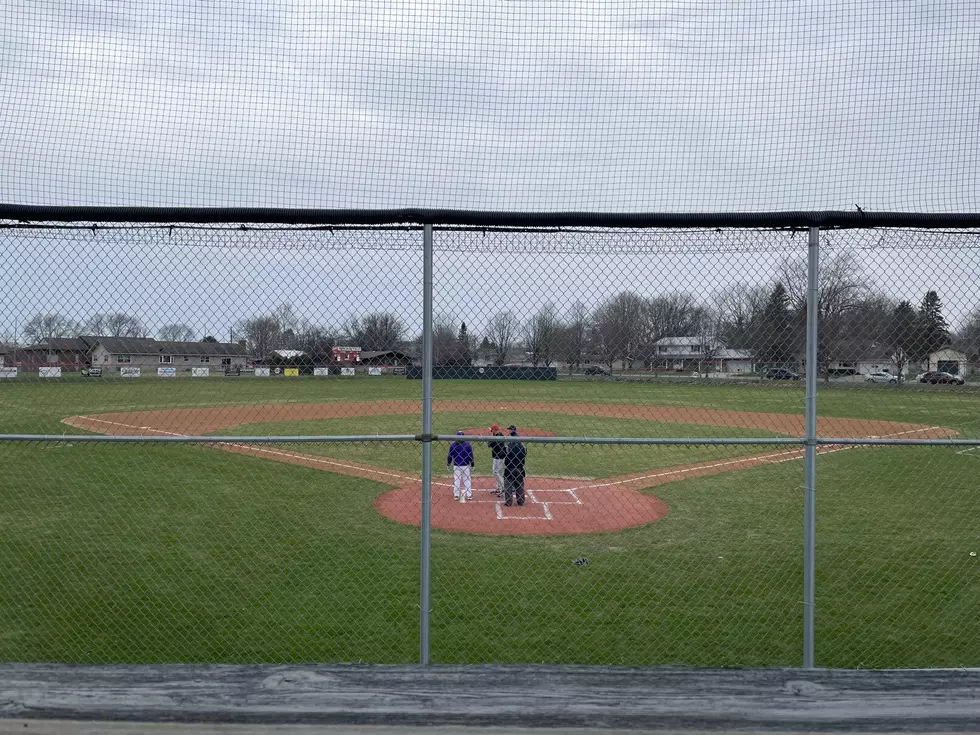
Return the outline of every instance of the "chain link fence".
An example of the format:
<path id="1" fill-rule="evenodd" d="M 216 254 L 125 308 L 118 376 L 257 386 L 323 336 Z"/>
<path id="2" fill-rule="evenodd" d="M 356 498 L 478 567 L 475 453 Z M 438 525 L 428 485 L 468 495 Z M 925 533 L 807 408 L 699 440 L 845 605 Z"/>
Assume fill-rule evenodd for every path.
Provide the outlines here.
<path id="1" fill-rule="evenodd" d="M 0 660 L 83 663 L 204 662 L 551 663 L 712 666 L 932 667 L 980 665 L 977 573 L 980 448 L 980 241 L 977 230 L 896 227 L 809 230 L 804 223 L 612 227 L 474 224 L 461 214 L 453 222 L 301 225 L 172 221 L 5 222 L 0 230 L 0 486 Z"/>

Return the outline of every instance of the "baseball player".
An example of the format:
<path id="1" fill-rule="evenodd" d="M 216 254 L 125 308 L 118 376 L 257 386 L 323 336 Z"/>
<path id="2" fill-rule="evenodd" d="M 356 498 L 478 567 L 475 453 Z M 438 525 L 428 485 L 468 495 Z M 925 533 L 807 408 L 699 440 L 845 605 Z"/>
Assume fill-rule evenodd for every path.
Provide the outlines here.
<path id="1" fill-rule="evenodd" d="M 454 485 L 453 489 L 454 499 L 463 503 L 472 498 L 471 471 L 475 466 L 474 453 L 472 447 L 469 442 L 459 439 L 451 443 L 447 457 L 447 469 L 452 468 L 454 479 Z M 464 431 L 457 431 L 457 436 L 464 437 Z"/>
<path id="2" fill-rule="evenodd" d="M 504 475 L 504 469 L 505 459 L 507 452 L 507 444 L 503 442 L 492 441 L 487 443 L 491 452 L 492 460 L 492 469 L 496 484 L 496 488 L 491 494 L 500 497 L 504 495 L 505 480 Z M 493 436 L 504 436 L 498 425 L 495 424 L 491 426 L 491 432 Z"/>

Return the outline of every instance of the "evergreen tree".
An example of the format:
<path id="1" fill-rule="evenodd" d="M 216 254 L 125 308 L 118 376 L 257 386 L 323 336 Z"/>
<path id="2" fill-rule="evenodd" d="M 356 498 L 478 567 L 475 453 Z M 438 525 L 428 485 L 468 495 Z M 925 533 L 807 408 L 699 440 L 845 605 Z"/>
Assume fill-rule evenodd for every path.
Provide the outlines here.
<path id="1" fill-rule="evenodd" d="M 458 345 L 457 354 L 457 363 L 463 365 L 472 365 L 472 353 L 469 334 L 466 323 L 462 321 L 457 340 Z"/>
<path id="2" fill-rule="evenodd" d="M 924 296 L 918 314 L 918 342 L 916 352 L 917 359 L 926 360 L 930 354 L 950 345 L 949 326 L 942 314 L 943 305 L 936 291 L 930 290 Z"/>
<path id="3" fill-rule="evenodd" d="M 899 381 L 903 380 L 905 367 L 909 361 L 917 359 L 918 344 L 917 325 L 918 316 L 915 309 L 909 301 L 902 301 L 893 310 L 886 338 L 888 343 L 889 355 L 896 367 Z"/>
<path id="4" fill-rule="evenodd" d="M 777 282 L 764 307 L 756 339 L 758 347 L 757 352 L 764 362 L 771 365 L 785 363 L 792 360 L 793 347 L 791 337 L 791 314 L 789 294 L 781 282 Z"/>

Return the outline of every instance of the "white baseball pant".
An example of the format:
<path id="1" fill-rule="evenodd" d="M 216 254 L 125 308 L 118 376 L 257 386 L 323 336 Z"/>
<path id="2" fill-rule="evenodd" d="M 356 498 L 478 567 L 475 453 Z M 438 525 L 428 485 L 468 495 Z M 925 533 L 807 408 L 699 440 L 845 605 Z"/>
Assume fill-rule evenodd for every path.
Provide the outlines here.
<path id="1" fill-rule="evenodd" d="M 504 472 L 504 458 L 493 458 L 492 463 L 494 477 L 496 481 L 496 488 L 497 492 L 503 492 L 505 487 Z"/>
<path id="2" fill-rule="evenodd" d="M 468 500 L 472 498 L 471 472 L 471 466 L 454 466 L 454 498 L 458 499 L 461 494 L 461 489 L 465 489 L 465 496 Z"/>

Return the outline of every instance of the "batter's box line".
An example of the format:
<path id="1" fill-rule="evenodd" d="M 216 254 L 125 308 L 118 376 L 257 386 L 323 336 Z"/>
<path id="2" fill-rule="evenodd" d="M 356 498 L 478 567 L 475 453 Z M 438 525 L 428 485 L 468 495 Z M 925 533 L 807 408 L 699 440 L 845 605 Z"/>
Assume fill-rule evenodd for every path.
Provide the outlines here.
<path id="1" fill-rule="evenodd" d="M 980 459 L 980 446 L 957 451 L 956 454 L 959 455 L 970 456 L 975 458 Z"/>

